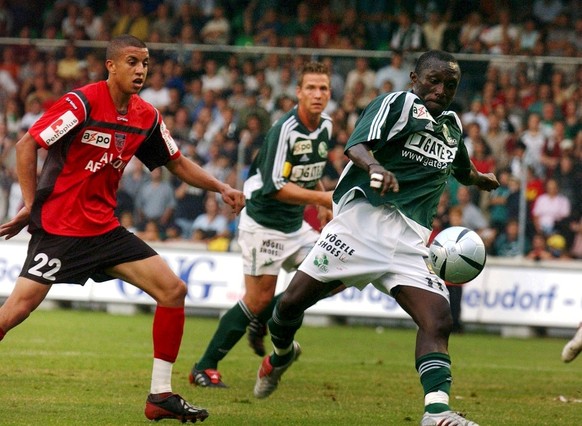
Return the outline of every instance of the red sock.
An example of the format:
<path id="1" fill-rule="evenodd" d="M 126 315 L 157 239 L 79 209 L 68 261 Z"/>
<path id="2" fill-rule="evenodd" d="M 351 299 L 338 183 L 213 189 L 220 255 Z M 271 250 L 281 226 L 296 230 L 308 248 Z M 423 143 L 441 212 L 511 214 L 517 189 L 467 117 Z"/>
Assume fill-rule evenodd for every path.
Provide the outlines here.
<path id="1" fill-rule="evenodd" d="M 5 334 L 6 334 L 2 328 L 0 328 L 0 341 L 4 338 Z"/>
<path id="2" fill-rule="evenodd" d="M 153 324 L 153 337 L 154 357 L 169 362 L 174 363 L 177 358 L 183 334 L 185 318 L 184 307 L 169 307 L 157 306 L 154 317 Z"/>

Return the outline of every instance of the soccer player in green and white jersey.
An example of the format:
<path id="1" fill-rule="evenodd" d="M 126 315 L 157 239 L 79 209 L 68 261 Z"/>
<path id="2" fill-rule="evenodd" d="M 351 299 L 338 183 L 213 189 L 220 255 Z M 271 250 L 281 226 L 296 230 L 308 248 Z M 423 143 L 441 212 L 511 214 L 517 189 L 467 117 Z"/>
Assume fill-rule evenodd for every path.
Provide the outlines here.
<path id="1" fill-rule="evenodd" d="M 275 352 L 265 357 L 259 369 L 254 393 L 257 398 L 265 398 L 275 390 L 282 375 L 297 357 L 301 349 L 293 337 L 302 323 L 304 311 L 341 282 L 347 286 L 363 287 L 370 283 L 393 297 L 418 325 L 415 357 L 416 365 L 424 391 L 424 414 L 421 421 L 422 426 L 445 424 L 453 426 L 473 426 L 477 425 L 450 409 L 451 362 L 448 353 L 448 341 L 452 326 L 447 287 L 429 268 L 427 241 L 439 199 L 451 173 L 461 184 L 474 185 L 483 190 L 492 190 L 499 186 L 495 175 L 479 173 L 471 163 L 463 141 L 461 123 L 456 113 L 446 110 L 454 98 L 461 74 L 458 63 L 452 55 L 441 51 L 429 51 L 420 56 L 411 77 L 412 91 L 382 94 L 372 101 L 362 113 L 346 146 L 346 154 L 351 160 L 345 168 L 334 192 L 334 218 L 325 226 L 317 243 L 303 262 L 276 306 L 268 325 Z"/>
<path id="2" fill-rule="evenodd" d="M 219 362 L 241 338 L 248 327 L 250 344 L 258 355 L 264 355 L 263 337 L 276 300 L 274 296 L 278 276 L 281 269 L 295 270 L 320 236 L 304 219 L 304 205 L 313 204 L 321 207 L 319 212 L 320 220 L 326 221 L 331 217 L 332 191 L 325 191 L 320 181 L 327 160 L 328 146 L 332 130 L 331 118 L 323 112 L 330 98 L 330 73 L 326 66 L 318 62 L 309 62 L 303 68 L 299 76 L 296 91 L 298 105 L 278 120 L 268 132 L 264 142 L 252 163 L 244 188 L 246 207 L 241 214 L 239 225 L 239 244 L 242 250 L 245 279 L 245 294 L 242 299 L 222 316 L 217 329 L 201 359 L 193 366 L 189 379 L 192 384 L 205 387 L 225 387 L 217 368 Z"/>

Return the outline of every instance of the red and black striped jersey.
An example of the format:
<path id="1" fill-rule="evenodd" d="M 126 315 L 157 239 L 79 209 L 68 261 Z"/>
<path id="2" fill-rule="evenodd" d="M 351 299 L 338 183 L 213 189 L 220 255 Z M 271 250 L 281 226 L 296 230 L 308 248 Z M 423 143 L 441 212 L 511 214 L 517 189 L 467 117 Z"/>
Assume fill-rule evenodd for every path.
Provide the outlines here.
<path id="1" fill-rule="evenodd" d="M 51 234 L 67 236 L 93 236 L 103 234 L 120 225 L 113 211 L 116 206 L 116 194 L 124 168 L 134 155 L 138 158 L 151 170 L 179 157 L 180 152 L 166 127 L 160 114 L 153 106 L 136 95 L 131 96 L 126 115 L 117 112 L 105 81 L 100 81 L 67 93 L 61 98 L 30 128 L 29 132 L 41 148 L 48 150 L 39 180 L 31 214 L 30 232 L 40 228 Z"/>

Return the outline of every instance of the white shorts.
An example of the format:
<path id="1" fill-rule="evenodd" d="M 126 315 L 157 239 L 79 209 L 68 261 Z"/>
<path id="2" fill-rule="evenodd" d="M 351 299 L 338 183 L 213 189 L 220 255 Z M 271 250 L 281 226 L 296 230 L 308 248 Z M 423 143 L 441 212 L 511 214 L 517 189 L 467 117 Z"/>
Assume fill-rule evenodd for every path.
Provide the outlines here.
<path id="1" fill-rule="evenodd" d="M 286 233 L 265 227 L 256 222 L 246 214 L 246 209 L 243 209 L 240 216 L 238 242 L 241 248 L 243 259 L 243 271 L 245 275 L 257 276 L 266 275 L 278 275 L 281 269 L 288 271 L 295 271 L 317 241 L 319 234 L 305 221 L 300 229 L 291 233 Z"/>
<path id="2" fill-rule="evenodd" d="M 361 289 L 370 283 L 383 292 L 389 294 L 395 286 L 412 286 L 439 294 L 449 300 L 449 293 L 444 281 L 435 275 L 430 267 L 427 243 L 431 231 L 404 217 L 394 206 L 373 207 L 364 197 L 353 200 L 342 206 L 335 217 L 323 229 L 317 242 L 299 269 L 321 282 L 340 281 L 347 286 L 354 286 Z"/>

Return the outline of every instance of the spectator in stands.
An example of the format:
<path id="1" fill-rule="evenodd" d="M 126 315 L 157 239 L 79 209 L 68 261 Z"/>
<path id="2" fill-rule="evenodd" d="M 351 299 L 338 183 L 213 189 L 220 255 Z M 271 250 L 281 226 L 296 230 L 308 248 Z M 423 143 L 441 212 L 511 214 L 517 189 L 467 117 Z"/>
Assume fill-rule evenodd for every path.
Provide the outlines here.
<path id="1" fill-rule="evenodd" d="M 435 50 L 442 50 L 444 35 L 448 27 L 448 23 L 436 6 L 429 6 L 428 19 L 422 26 L 423 35 L 428 49 Z"/>
<path id="2" fill-rule="evenodd" d="M 313 48 L 324 48 L 332 46 L 334 43 L 339 31 L 339 25 L 334 20 L 332 11 L 330 5 L 322 5 L 319 11 L 318 19 L 316 19 L 314 24 L 312 27 L 310 35 L 310 41 Z"/>
<path id="3" fill-rule="evenodd" d="M 532 8 L 533 17 L 538 21 L 545 25 L 552 23 L 564 9 L 563 1 L 559 0 L 534 0 Z"/>
<path id="4" fill-rule="evenodd" d="M 226 17 L 224 8 L 220 6 L 216 6 L 213 10 L 211 19 L 206 22 L 200 31 L 200 37 L 203 43 L 208 44 L 218 44 L 225 45 L 230 42 L 231 32 L 231 27 L 230 23 Z"/>
<path id="5" fill-rule="evenodd" d="M 142 1 L 132 0 L 127 3 L 126 10 L 122 12 L 111 33 L 112 36 L 117 36 L 123 34 L 130 34 L 141 40 L 147 40 L 149 35 L 149 21 L 148 17 L 144 15 Z M 121 2 L 121 5 L 125 5 L 125 2 Z"/>
<path id="6" fill-rule="evenodd" d="M 480 38 L 485 44 L 487 46 L 489 53 L 496 54 L 502 53 L 502 45 L 511 46 L 515 45 L 519 35 L 519 29 L 511 21 L 511 17 L 510 10 L 506 8 L 501 8 L 497 14 L 497 23 L 488 27 L 481 33 Z"/>
<path id="7" fill-rule="evenodd" d="M 141 186 L 138 192 L 135 200 L 136 218 L 136 224 L 139 230 L 143 230 L 148 221 L 156 221 L 161 231 L 172 224 L 173 214 L 176 203 L 173 187 L 163 178 L 161 168 L 153 169 L 150 175 L 150 180 Z"/>
<path id="8" fill-rule="evenodd" d="M 459 36 L 460 52 L 472 52 L 473 50 L 474 42 L 478 40 L 485 27 L 483 23 L 482 14 L 478 11 L 472 11 L 467 16 L 461 26 Z"/>
<path id="9" fill-rule="evenodd" d="M 509 217 L 508 204 L 508 198 L 511 193 L 510 182 L 511 175 L 509 169 L 500 169 L 497 175 L 500 185 L 499 187 L 488 194 L 488 202 L 489 222 L 491 227 L 498 233 L 502 232 Z"/>
<path id="10" fill-rule="evenodd" d="M 206 195 L 204 203 L 204 212 L 196 217 L 192 225 L 191 232 L 191 241 L 209 244 L 216 239 L 230 238 L 228 227 L 228 220 L 222 213 L 217 199 L 214 194 L 210 193 Z"/>
<path id="11" fill-rule="evenodd" d="M 496 168 L 505 168 L 509 166 L 510 156 L 510 145 L 512 134 L 502 129 L 500 124 L 500 120 L 497 114 L 495 112 L 488 115 L 488 121 L 487 130 L 483 135 L 488 145 L 495 160 Z"/>
<path id="12" fill-rule="evenodd" d="M 534 203 L 532 211 L 532 215 L 536 232 L 548 236 L 557 231 L 559 222 L 569 217 L 571 213 L 571 205 L 570 201 L 565 195 L 561 193 L 557 181 L 551 177 L 545 184 L 545 192 L 537 197 Z"/>
<path id="13" fill-rule="evenodd" d="M 471 101 L 469 110 L 461 114 L 461 120 L 464 127 L 468 126 L 472 123 L 477 123 L 480 129 L 485 133 L 488 131 L 488 120 L 487 115 L 484 114 L 483 109 L 483 99 L 479 96 L 475 96 Z"/>
<path id="14" fill-rule="evenodd" d="M 357 57 L 355 63 L 355 68 L 349 71 L 347 75 L 346 80 L 345 91 L 348 92 L 353 91 L 355 85 L 357 81 L 361 81 L 364 86 L 364 91 L 366 92 L 375 87 L 375 79 L 376 75 L 375 71 L 370 68 L 368 58 L 362 57 Z"/>
<path id="15" fill-rule="evenodd" d="M 394 91 L 399 91 L 406 90 L 409 86 L 409 73 L 403 66 L 403 56 L 401 51 L 393 51 L 389 64 L 379 69 L 376 73 L 374 85 L 377 89 L 381 90 L 385 81 L 389 81 L 392 83 Z"/>
<path id="16" fill-rule="evenodd" d="M 575 45 L 576 41 L 576 32 L 570 20 L 569 15 L 565 12 L 560 12 L 548 27 L 545 40 L 548 54 L 552 56 L 565 56 L 569 50 L 569 47 Z"/>
<path id="17" fill-rule="evenodd" d="M 579 217 L 582 213 L 582 191 L 580 191 L 580 182 L 582 182 L 582 162 L 574 158 L 573 151 L 573 141 L 569 139 L 564 139 L 560 144 L 561 155 L 556 168 L 552 177 L 556 180 L 561 193 L 565 195 L 571 203 L 572 213 L 573 217 Z"/>
<path id="18" fill-rule="evenodd" d="M 79 4 L 72 1 L 67 3 L 66 10 L 66 16 L 62 19 L 60 28 L 61 36 L 66 39 L 70 39 L 74 37 L 75 33 L 77 27 L 83 25 L 83 19 L 81 15 L 81 10 Z"/>
<path id="19" fill-rule="evenodd" d="M 369 39 L 365 23 L 359 18 L 357 9 L 354 7 L 349 7 L 341 11 L 341 19 L 338 31 L 338 37 L 344 37 L 348 39 L 351 47 L 357 49 L 365 49 L 369 47 Z"/>
<path id="20" fill-rule="evenodd" d="M 542 133 L 540 125 L 541 120 L 538 114 L 533 113 L 528 117 L 526 130 L 521 134 L 519 138 L 526 148 L 524 161 L 529 165 L 535 169 L 535 174 L 542 177 L 544 172 L 541 160 L 542 151 L 545 143 L 545 135 Z"/>
<path id="21" fill-rule="evenodd" d="M 255 45 L 276 46 L 278 43 L 281 32 L 283 27 L 275 7 L 268 7 L 256 24 L 253 36 L 253 41 Z"/>
<path id="22" fill-rule="evenodd" d="M 565 137 L 569 139 L 574 139 L 576 135 L 582 128 L 582 118 L 578 116 L 582 114 L 582 107 L 579 107 L 574 97 L 572 97 L 565 102 L 563 107 L 564 113 L 565 133 Z"/>
<path id="23" fill-rule="evenodd" d="M 21 130 L 27 130 L 41 117 L 44 112 L 42 105 L 41 100 L 33 94 L 27 97 L 25 105 L 25 112 L 20 122 Z"/>
<path id="24" fill-rule="evenodd" d="M 282 96 L 286 96 L 294 99 L 296 95 L 295 93 L 296 83 L 293 73 L 289 65 L 285 64 L 281 68 L 278 79 L 276 83 L 273 87 L 273 95 L 276 99 Z"/>
<path id="25" fill-rule="evenodd" d="M 195 219 L 204 212 L 204 200 L 207 194 L 204 190 L 186 184 L 178 180 L 173 181 L 176 204 L 174 214 L 174 223 L 180 228 L 182 238 L 186 239 L 190 239 L 192 235 L 192 227 Z M 200 164 L 200 160 L 194 156 L 190 158 L 198 164 Z"/>
<path id="26" fill-rule="evenodd" d="M 79 79 L 81 72 L 82 63 L 77 52 L 77 48 L 73 42 L 69 41 L 64 48 L 64 56 L 57 61 L 57 76 L 67 81 L 69 84 Z"/>
<path id="27" fill-rule="evenodd" d="M 528 240 L 524 240 L 524 248 L 523 253 L 520 245 L 519 236 L 519 221 L 516 219 L 508 219 L 504 224 L 504 229 L 497 236 L 493 244 L 491 254 L 502 257 L 515 257 L 523 255 L 530 252 L 531 248 Z"/>
<path id="28" fill-rule="evenodd" d="M 546 237 L 540 233 L 536 233 L 532 238 L 532 245 L 531 250 L 526 254 L 526 258 L 532 260 L 536 261 L 545 260 L 551 260 L 554 258 L 552 254 L 548 249 L 546 241 Z"/>
<path id="29" fill-rule="evenodd" d="M 393 50 L 398 50 L 403 52 L 418 51 L 425 47 L 425 42 L 422 28 L 417 23 L 413 22 L 410 13 L 403 9 L 398 15 L 397 22 L 398 20 L 398 24 L 392 35 L 390 41 L 390 48 Z"/>
<path id="30" fill-rule="evenodd" d="M 456 198 L 457 198 L 458 205 L 462 210 L 462 226 L 464 226 L 475 231 L 483 237 L 488 232 L 489 224 L 487 219 L 484 215 L 481 210 L 472 200 L 473 196 L 470 189 L 466 186 L 460 185 L 457 190 Z"/>
<path id="31" fill-rule="evenodd" d="M 0 0 L 0 37 L 9 37 L 13 35 L 12 32 L 13 28 L 14 18 L 12 10 L 8 3 L 8 0 Z"/>
<path id="32" fill-rule="evenodd" d="M 218 64 L 216 60 L 211 58 L 205 60 L 204 71 L 203 75 L 201 77 L 202 83 L 202 87 L 203 91 L 211 90 L 218 94 L 222 93 L 227 87 L 226 82 L 223 76 L 218 73 Z"/>
<path id="33" fill-rule="evenodd" d="M 536 44 L 540 39 L 541 41 L 542 34 L 538 28 L 536 21 L 531 15 L 524 20 L 522 24 L 522 28 L 516 41 L 516 47 L 515 52 L 521 54 L 527 54 L 533 51 Z"/>
<path id="34" fill-rule="evenodd" d="M 143 99 L 152 104 L 155 108 L 159 109 L 163 113 L 165 113 L 167 108 L 170 103 L 170 90 L 165 85 L 164 78 L 161 70 L 156 70 L 151 73 L 148 79 L 149 84 L 147 87 L 140 91 L 139 96 Z"/>
<path id="35" fill-rule="evenodd" d="M 160 37 L 160 42 L 166 43 L 171 41 L 176 23 L 175 17 L 172 14 L 171 6 L 166 2 L 159 2 L 156 8 L 155 13 L 151 16 L 150 33 L 156 31 Z"/>

